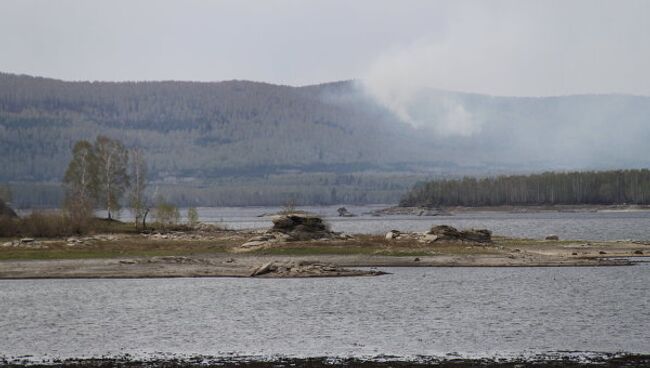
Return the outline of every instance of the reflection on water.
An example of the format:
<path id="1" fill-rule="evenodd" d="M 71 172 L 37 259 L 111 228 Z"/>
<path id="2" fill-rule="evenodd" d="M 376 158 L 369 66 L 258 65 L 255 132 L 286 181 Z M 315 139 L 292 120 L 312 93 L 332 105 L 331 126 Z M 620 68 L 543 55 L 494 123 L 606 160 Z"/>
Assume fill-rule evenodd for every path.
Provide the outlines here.
<path id="1" fill-rule="evenodd" d="M 229 353 L 251 355 L 328 356 L 371 356 L 389 354 L 405 357 L 417 355 L 441 355 L 455 351 L 467 356 L 514 355 L 562 350 L 650 353 L 650 263 L 629 267 L 575 268 L 425 268 L 391 269 L 392 275 L 370 278 L 264 280 L 258 279 L 44 280 L 0 281 L 0 355 L 32 354 L 37 358 L 94 356 L 128 353 L 141 354 L 168 353 L 225 355 Z"/>

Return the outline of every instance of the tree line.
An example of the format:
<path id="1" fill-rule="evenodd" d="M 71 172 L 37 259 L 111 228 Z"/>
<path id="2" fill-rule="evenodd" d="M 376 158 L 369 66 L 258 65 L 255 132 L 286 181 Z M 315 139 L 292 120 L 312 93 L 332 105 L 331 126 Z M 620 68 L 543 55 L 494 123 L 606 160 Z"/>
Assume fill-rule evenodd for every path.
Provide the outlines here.
<path id="1" fill-rule="evenodd" d="M 160 195 L 153 199 L 147 194 L 148 178 L 147 164 L 142 149 L 138 148 L 127 149 L 121 141 L 100 134 L 93 144 L 85 140 L 77 141 L 72 150 L 72 158 L 68 165 L 63 181 L 65 197 L 64 202 L 64 212 L 74 225 L 81 227 L 94 217 L 95 209 L 100 208 L 106 210 L 108 220 L 112 220 L 122 207 L 124 201 L 133 216 L 136 229 L 141 225 L 142 229 L 146 229 L 146 217 L 152 209 L 157 226 L 164 229 L 180 223 L 180 213 L 177 206 L 167 201 Z M 198 213 L 195 207 L 190 207 L 187 214 L 189 227 L 194 227 L 199 224 Z"/>
<path id="2" fill-rule="evenodd" d="M 147 229 L 146 222 L 147 215 L 151 211 L 155 220 L 154 228 L 163 230 L 181 228 L 185 230 L 195 228 L 200 224 L 197 209 L 193 207 L 188 208 L 186 224 L 180 222 L 180 213 L 177 207 L 159 195 L 153 202 L 146 192 L 148 181 L 147 165 L 143 151 L 139 148 L 127 149 L 121 141 L 100 134 L 93 143 L 86 140 L 77 141 L 72 150 L 72 157 L 67 167 L 62 184 L 64 195 L 63 207 L 61 211 L 34 211 L 29 215 L 20 217 L 4 203 L 11 200 L 13 193 L 8 187 L 0 186 L 0 237 L 28 236 L 49 237 L 65 236 L 100 231 L 125 231 L 124 223 L 112 221 L 118 216 L 124 202 L 134 217 L 135 231 Z M 107 212 L 107 221 L 95 217 L 95 211 L 99 207 Z"/>
<path id="3" fill-rule="evenodd" d="M 450 180 L 437 180 L 416 184 L 400 201 L 401 206 L 495 206 L 508 205 L 611 204 L 650 204 L 650 170 L 646 169 L 631 170 L 572 172 L 548 172 L 526 176 L 522 175 L 476 178 L 468 177 Z"/>
<path id="4" fill-rule="evenodd" d="M 96 207 L 106 209 L 109 221 L 121 207 L 122 199 L 128 190 L 128 205 L 135 218 L 136 227 L 141 219 L 143 226 L 148 210 L 148 206 L 145 194 L 147 183 L 147 167 L 143 153 L 138 147 L 128 151 L 119 140 L 100 135 L 93 144 L 85 140 L 77 141 L 72 150 L 72 158 L 68 165 L 63 181 L 65 194 L 64 207 L 71 217 L 80 222 L 91 217 Z"/>

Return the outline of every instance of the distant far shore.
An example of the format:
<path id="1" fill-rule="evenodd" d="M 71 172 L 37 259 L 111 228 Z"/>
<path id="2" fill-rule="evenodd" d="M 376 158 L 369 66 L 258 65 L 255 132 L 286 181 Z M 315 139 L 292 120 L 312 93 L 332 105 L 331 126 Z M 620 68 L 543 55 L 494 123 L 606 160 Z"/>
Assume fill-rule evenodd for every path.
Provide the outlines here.
<path id="1" fill-rule="evenodd" d="M 395 206 L 389 207 L 372 212 L 378 215 L 405 215 L 428 216 L 439 216 L 478 212 L 522 213 L 561 212 L 573 213 L 596 212 L 623 212 L 650 211 L 650 205 L 628 205 L 624 204 L 618 205 L 600 205 L 583 204 L 579 205 L 552 205 L 490 206 L 467 207 L 465 206 L 438 207 L 434 206 Z"/>

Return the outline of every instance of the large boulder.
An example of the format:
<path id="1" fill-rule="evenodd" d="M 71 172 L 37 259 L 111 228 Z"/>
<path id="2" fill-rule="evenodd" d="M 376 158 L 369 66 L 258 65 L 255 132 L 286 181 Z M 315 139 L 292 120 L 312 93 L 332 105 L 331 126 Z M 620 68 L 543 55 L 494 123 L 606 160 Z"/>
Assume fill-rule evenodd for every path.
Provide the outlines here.
<path id="1" fill-rule="evenodd" d="M 7 205 L 6 206 L 5 202 L 0 199 L 0 217 L 7 217 L 14 218 L 18 217 L 15 211 Z"/>

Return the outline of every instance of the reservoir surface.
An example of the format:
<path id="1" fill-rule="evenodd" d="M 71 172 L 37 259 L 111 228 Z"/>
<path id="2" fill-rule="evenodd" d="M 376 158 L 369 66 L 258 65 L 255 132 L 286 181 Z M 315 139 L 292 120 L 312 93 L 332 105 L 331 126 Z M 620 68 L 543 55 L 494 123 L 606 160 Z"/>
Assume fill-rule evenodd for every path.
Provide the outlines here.
<path id="1" fill-rule="evenodd" d="M 316 356 L 371 357 L 385 354 L 408 358 L 456 353 L 464 357 L 514 357 L 561 351 L 650 353 L 650 262 L 628 267 L 572 268 L 399 268 L 385 269 L 393 274 L 377 277 L 318 279 L 243 279 L 221 278 L 187 279 L 1 280 L 0 286 L 0 356 L 30 355 L 36 360 L 52 358 L 114 356 L 127 353 L 139 356 L 158 356 L 166 354 L 230 356 L 235 355 L 312 357 Z"/>

